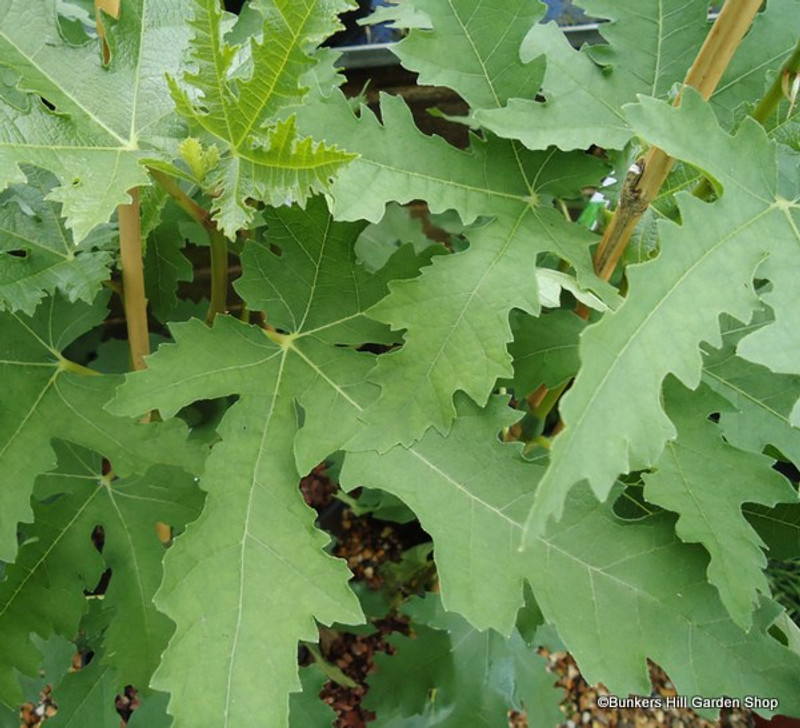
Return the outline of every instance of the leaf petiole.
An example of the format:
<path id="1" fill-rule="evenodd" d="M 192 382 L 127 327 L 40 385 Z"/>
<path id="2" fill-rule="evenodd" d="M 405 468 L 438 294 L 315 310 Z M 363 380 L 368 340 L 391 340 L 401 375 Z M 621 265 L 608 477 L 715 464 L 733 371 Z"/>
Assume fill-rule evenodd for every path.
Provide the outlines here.
<path id="1" fill-rule="evenodd" d="M 59 369 L 62 371 L 69 372 L 83 376 L 101 376 L 101 373 L 63 357 L 59 357 Z"/>

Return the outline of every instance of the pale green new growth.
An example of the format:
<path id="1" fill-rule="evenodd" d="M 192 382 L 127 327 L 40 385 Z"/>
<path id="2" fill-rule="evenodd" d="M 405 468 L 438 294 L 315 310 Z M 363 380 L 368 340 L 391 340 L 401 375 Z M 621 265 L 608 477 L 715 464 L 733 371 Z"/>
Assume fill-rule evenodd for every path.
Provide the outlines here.
<path id="1" fill-rule="evenodd" d="M 214 193 L 212 212 L 220 228 L 233 240 L 238 229 L 247 227 L 255 214 L 248 198 L 263 200 L 273 206 L 295 202 L 304 203 L 312 193 L 324 191 L 335 172 L 353 156 L 298 135 L 293 120 L 280 120 L 281 112 L 299 103 L 305 92 L 298 80 L 315 65 L 309 54 L 313 47 L 337 28 L 336 14 L 349 8 L 348 0 L 261 0 L 253 5 L 264 14 L 263 36 L 242 47 L 230 47 L 223 37 L 222 12 L 218 0 L 194 0 L 190 25 L 193 31 L 191 61 L 197 69 L 183 75 L 190 91 L 174 80 L 169 82 L 178 111 L 217 146 L 221 155 L 216 169 L 208 171 L 205 185 Z M 247 62 L 243 71 L 237 53 L 245 54 Z"/>

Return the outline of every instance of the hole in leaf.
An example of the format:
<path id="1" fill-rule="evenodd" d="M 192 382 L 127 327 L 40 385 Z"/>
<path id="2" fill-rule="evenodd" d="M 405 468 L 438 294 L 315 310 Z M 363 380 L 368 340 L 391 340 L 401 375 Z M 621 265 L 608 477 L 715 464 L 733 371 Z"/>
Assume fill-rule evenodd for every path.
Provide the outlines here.
<path id="1" fill-rule="evenodd" d="M 780 473 L 795 485 L 800 481 L 800 471 L 796 465 L 788 460 L 789 459 L 779 453 L 779 456 L 773 465 L 773 469 Z M 775 453 L 767 452 L 765 454 L 771 456 Z"/>
<path id="2" fill-rule="evenodd" d="M 102 525 L 96 525 L 93 530 L 91 535 L 91 539 L 93 544 L 98 552 L 102 553 L 104 546 L 105 540 L 105 536 L 104 529 Z"/>
<path id="3" fill-rule="evenodd" d="M 101 596 L 106 593 L 112 577 L 112 570 L 108 567 L 101 575 L 95 588 L 91 590 L 84 590 L 84 596 Z"/>
<path id="4" fill-rule="evenodd" d="M 40 100 L 45 107 L 49 110 L 52 111 L 56 111 L 56 106 L 48 100 L 46 98 L 39 96 Z"/>
<path id="5" fill-rule="evenodd" d="M 781 644 L 788 647 L 788 637 L 775 625 L 773 625 L 768 628 L 768 633 Z"/>
<path id="6" fill-rule="evenodd" d="M 356 350 L 360 352 L 366 352 L 378 355 L 383 354 L 392 350 L 400 347 L 399 343 L 390 345 L 373 343 L 366 343 L 357 347 Z"/>
<path id="7" fill-rule="evenodd" d="M 24 250 L 11 250 L 6 254 L 23 259 L 28 257 L 28 251 Z"/>
<path id="8" fill-rule="evenodd" d="M 134 711 L 141 705 L 141 701 L 138 695 L 138 691 L 131 685 L 125 685 L 124 694 L 118 694 L 115 699 L 115 709 L 126 724 L 129 721 Z"/>

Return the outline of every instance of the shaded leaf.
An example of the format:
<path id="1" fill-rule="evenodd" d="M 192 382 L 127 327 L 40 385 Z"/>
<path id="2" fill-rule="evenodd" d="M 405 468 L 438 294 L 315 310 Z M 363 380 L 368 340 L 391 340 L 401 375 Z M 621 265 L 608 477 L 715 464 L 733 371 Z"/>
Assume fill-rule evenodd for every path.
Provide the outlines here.
<path id="1" fill-rule="evenodd" d="M 330 707 L 320 699 L 320 694 L 327 678 L 321 670 L 312 666 L 299 670 L 300 680 L 303 688 L 301 693 L 292 693 L 289 698 L 290 706 L 289 728 L 307 728 L 311 726 L 325 728 L 331 725 L 336 715 Z"/>
<path id="2" fill-rule="evenodd" d="M 180 230 L 179 223 L 186 218 L 179 213 L 174 205 L 168 205 L 163 214 L 165 219 L 161 223 L 148 237 L 144 262 L 145 278 L 145 291 L 149 306 L 153 313 L 160 321 L 165 322 L 172 318 L 179 301 L 177 294 L 178 284 L 183 281 L 191 281 L 193 274 L 192 265 L 182 252 L 186 242 Z"/>
<path id="3" fill-rule="evenodd" d="M 711 555 L 707 579 L 718 589 L 721 599 L 734 621 L 747 631 L 751 625 L 751 613 L 758 601 L 758 593 L 769 595 L 770 591 L 763 571 L 767 561 L 762 549 L 765 545 L 742 515 L 742 503 L 755 503 L 771 507 L 780 502 L 798 502 L 797 493 L 787 480 L 772 468 L 773 461 L 763 455 L 738 450 L 725 442 L 719 426 L 708 420 L 708 416 L 727 404 L 703 386 L 693 393 L 676 384 L 673 379 L 665 388 L 666 412 L 677 427 L 677 439 L 669 444 L 655 465 L 656 473 L 642 475 L 645 483 L 644 496 L 648 501 L 679 514 L 675 532 L 685 542 L 702 544 Z"/>
<path id="4" fill-rule="evenodd" d="M 7 649 L 0 657 L 0 682 L 3 698 L 10 704 L 19 699 L 13 669 L 33 676 L 39 668 L 40 652 L 29 636 L 34 633 L 46 638 L 53 632 L 73 640 L 88 603 L 84 591 L 93 592 L 105 568 L 112 569 L 111 581 L 104 597 L 104 606 L 114 614 L 104 638 L 106 649 L 103 660 L 117 670 L 120 691 L 128 683 L 145 688 L 171 633 L 172 625 L 151 603 L 161 577 L 161 561 L 165 550 L 154 530 L 158 520 L 180 528 L 199 514 L 202 501 L 191 476 L 176 468 L 157 466 L 144 475 L 120 479 L 102 475 L 101 458 L 85 449 L 62 443 L 53 445 L 58 456 L 57 470 L 40 476 L 35 487 L 34 524 L 23 528 L 25 538 L 16 562 L 6 568 L 6 580 L 0 583 L 0 634 Z M 103 528 L 103 548 L 101 556 L 91 538 L 96 527 Z"/>
<path id="5" fill-rule="evenodd" d="M 57 465 L 51 441 L 57 438 L 97 451 L 109 459 L 116 473 L 122 476 L 142 473 L 155 464 L 175 464 L 193 473 L 201 471 L 203 452 L 200 446 L 186 443 L 187 428 L 181 422 L 140 424 L 109 415 L 103 408 L 121 381 L 119 376 L 94 376 L 87 370 L 85 375 L 74 373 L 60 352 L 72 341 L 101 322 L 105 315 L 106 296 L 99 296 L 91 306 L 80 302 L 69 304 L 58 298 L 49 298 L 38 307 L 33 317 L 16 314 L 0 314 L 0 372 L 6 387 L 15 392 L 0 411 L 0 500 L 4 516 L 0 538 L 0 559 L 12 561 L 17 548 L 16 529 L 18 521 L 29 522 L 32 517 L 29 501 L 35 477 Z"/>
<path id="6" fill-rule="evenodd" d="M 491 630 L 480 632 L 456 614 L 443 611 L 435 595 L 429 595 L 423 600 L 413 599 L 403 610 L 413 618 L 414 636 L 393 635 L 388 639 L 396 648 L 394 655 L 376 655 L 377 673 L 369 679 L 370 688 L 366 703 L 380 715 L 380 724 L 403 717 L 412 719 L 398 725 L 416 725 L 416 716 L 424 718 L 424 725 L 444 728 L 467 725 L 491 728 L 504 724 L 509 708 L 523 709 L 516 698 L 521 685 L 520 677 L 529 678 L 526 668 L 539 669 L 541 683 L 552 682 L 544 668 L 544 662 L 523 640 L 516 629 L 508 639 Z M 561 693 L 550 685 L 550 708 L 556 708 Z M 537 704 L 536 717 L 542 719 L 544 706 Z"/>
<path id="7" fill-rule="evenodd" d="M 800 397 L 800 377 L 796 375 L 776 375 L 763 367 L 736 356 L 736 345 L 748 333 L 768 323 L 769 319 L 757 313 L 753 321 L 747 326 L 728 320 L 723 332 L 723 346 L 717 350 L 705 347 L 703 381 L 732 404 L 736 411 L 722 411 L 720 420 L 726 439 L 737 447 L 761 453 L 767 445 L 772 445 L 795 464 L 800 464 L 800 429 L 790 423 L 789 417 L 793 405 Z"/>
<path id="8" fill-rule="evenodd" d="M 58 713 L 47 721 L 48 727 L 57 728 L 106 728 L 119 725 L 120 717 L 115 708 L 115 699 L 118 693 L 117 685 L 118 681 L 114 672 L 109 666 L 102 663 L 97 654 L 90 664 L 77 672 L 68 674 L 52 695 L 58 706 Z"/>
<path id="9" fill-rule="evenodd" d="M 578 337 L 586 325 L 585 321 L 570 311 L 556 310 L 543 316 L 535 317 L 520 314 L 512 317 L 512 327 L 514 331 L 514 340 L 509 346 L 509 352 L 513 358 L 514 373 L 513 384 L 517 396 L 524 396 L 535 391 L 541 384 L 552 390 L 574 376 L 579 367 L 578 350 Z"/>

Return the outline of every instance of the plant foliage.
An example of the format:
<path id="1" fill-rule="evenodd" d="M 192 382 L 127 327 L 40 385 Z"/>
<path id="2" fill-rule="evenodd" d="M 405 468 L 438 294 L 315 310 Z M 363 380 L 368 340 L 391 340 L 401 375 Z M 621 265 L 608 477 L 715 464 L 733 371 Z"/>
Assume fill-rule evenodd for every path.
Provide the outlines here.
<path id="1" fill-rule="evenodd" d="M 319 655 L 320 625 L 342 631 L 388 613 L 410 623 L 409 635 L 391 637 L 397 655 L 378 658 L 367 704 L 384 727 L 507 726 L 506 710 L 526 711 L 531 725 L 558 720 L 557 695 L 547 686 L 536 644 L 564 642 L 588 678 L 621 695 L 650 693 L 647 659 L 663 667 L 681 695 L 778 698 L 777 713 L 800 717 L 800 634 L 785 609 L 797 596 L 774 593 L 769 559 L 800 560 L 800 340 L 796 294 L 800 255 L 800 149 L 796 103 L 781 96 L 799 77 L 800 2 L 771 0 L 760 10 L 709 100 L 681 84 L 710 30 L 707 1 L 581 0 L 578 4 L 602 23 L 600 43 L 575 50 L 556 24 L 542 24 L 544 5 L 500 0 L 408 0 L 382 8 L 375 19 L 409 31 L 395 53 L 421 84 L 447 87 L 463 99 L 463 147 L 423 133 L 401 96 L 347 98 L 325 39 L 337 31 L 347 0 L 252 0 L 237 18 L 213 0 L 2 1 L 0 11 L 0 491 L 0 727 L 17 725 L 16 709 L 48 686 L 57 711 L 48 726 L 106 726 L 118 721 L 119 696 L 137 694 L 129 726 L 327 726 L 334 715 L 317 697 L 325 679 L 346 680 Z M 417 520 L 432 540 L 433 564 L 412 550 L 383 576 L 397 587 L 378 596 L 356 587 L 297 484 L 322 461 L 337 465 L 344 502 L 400 521 Z M 653 145 L 677 160 L 675 169 L 635 234 L 637 247 L 610 281 L 595 272 L 592 255 L 632 163 Z M 123 315 L 146 305 L 150 298 L 152 354 L 143 371 L 128 372 Z M 140 197 L 141 240 L 114 211 Z M 423 202 L 438 243 L 400 207 Z M 209 240 L 214 284 L 207 314 L 201 269 Z M 298 670 L 298 642 L 311 645 L 316 664 Z M 130 320 L 130 362 L 147 345 Z M 437 594 L 419 595 L 418 571 L 431 572 Z M 125 256 L 131 245 L 144 254 L 143 274 Z"/>

